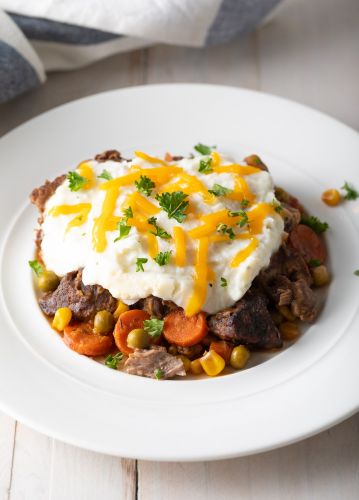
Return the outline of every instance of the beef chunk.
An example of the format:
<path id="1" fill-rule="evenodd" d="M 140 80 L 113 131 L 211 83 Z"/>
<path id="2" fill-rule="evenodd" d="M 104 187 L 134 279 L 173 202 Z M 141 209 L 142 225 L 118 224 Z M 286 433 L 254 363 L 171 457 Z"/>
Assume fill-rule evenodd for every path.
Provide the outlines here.
<path id="1" fill-rule="evenodd" d="M 121 162 L 123 159 L 120 152 L 116 150 L 108 150 L 104 152 L 95 156 L 95 160 L 99 162 L 105 162 L 109 160 L 114 161 Z"/>
<path id="2" fill-rule="evenodd" d="M 154 346 L 148 350 L 137 350 L 132 354 L 130 354 L 128 359 L 125 364 L 125 369 L 127 373 L 152 378 L 160 378 L 166 379 L 171 378 L 177 375 L 181 376 L 185 376 L 186 374 L 182 360 L 169 354 L 164 347 Z"/>
<path id="3" fill-rule="evenodd" d="M 273 255 L 269 266 L 260 273 L 256 280 L 256 284 L 263 290 L 274 304 L 280 306 L 286 305 L 291 307 L 293 314 L 298 317 L 303 321 L 312 322 L 318 315 L 319 309 L 316 297 L 310 286 L 312 285 L 312 278 L 308 266 L 298 251 L 289 245 L 282 245 L 276 254 Z"/>
<path id="4" fill-rule="evenodd" d="M 41 214 L 44 212 L 46 203 L 49 198 L 53 195 L 56 190 L 66 179 L 66 175 L 65 174 L 55 178 L 52 182 L 47 180 L 41 187 L 34 189 L 30 195 L 30 200 L 39 210 Z"/>
<path id="5" fill-rule="evenodd" d="M 82 281 L 82 271 L 74 271 L 67 274 L 62 278 L 58 287 L 54 292 L 47 293 L 39 299 L 39 304 L 43 312 L 48 315 L 53 315 L 59 307 L 69 307 L 72 311 L 74 319 L 81 321 L 87 321 L 93 318 L 98 311 L 102 310 L 106 310 L 112 313 L 116 309 L 117 301 L 109 292 L 99 285 L 84 285 Z"/>
<path id="6" fill-rule="evenodd" d="M 192 346 L 185 346 L 187 347 L 181 346 L 177 346 L 177 350 L 179 355 L 183 355 L 187 357 L 191 360 L 200 357 L 204 350 L 203 346 L 200 344 L 196 344 Z"/>
<path id="7" fill-rule="evenodd" d="M 319 305 L 314 293 L 305 280 L 300 279 L 293 283 L 292 287 L 294 299 L 291 305 L 291 308 L 294 315 L 298 317 L 303 321 L 309 322 L 313 322 L 316 318 L 319 312 Z"/>
<path id="8" fill-rule="evenodd" d="M 253 287 L 231 308 L 226 309 L 210 317 L 208 321 L 210 330 L 221 339 L 232 342 L 236 344 L 246 344 L 258 348 L 277 348 L 282 346 L 282 342 L 280 334 L 269 313 L 267 307 L 267 300 L 264 294 L 256 288 Z"/>
<path id="9" fill-rule="evenodd" d="M 300 223 L 301 217 L 301 212 L 297 209 L 286 203 L 281 203 L 282 209 L 280 213 L 284 221 L 284 227 L 285 231 L 289 233 Z"/>
<path id="10" fill-rule="evenodd" d="M 171 301 L 167 301 L 151 295 L 145 299 L 141 299 L 130 307 L 133 309 L 141 309 L 146 311 L 151 316 L 161 319 L 172 311 L 178 309 L 178 307 L 175 303 Z"/>

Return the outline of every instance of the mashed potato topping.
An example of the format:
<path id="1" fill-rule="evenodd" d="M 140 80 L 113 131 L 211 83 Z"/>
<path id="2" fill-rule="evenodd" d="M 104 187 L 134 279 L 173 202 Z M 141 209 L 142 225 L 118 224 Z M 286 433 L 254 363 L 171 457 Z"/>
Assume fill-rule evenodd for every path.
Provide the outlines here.
<path id="1" fill-rule="evenodd" d="M 174 302 L 185 309 L 187 316 L 202 310 L 213 313 L 230 306 L 244 295 L 261 269 L 268 265 L 272 254 L 280 247 L 284 221 L 277 212 L 279 204 L 275 198 L 273 184 L 270 174 L 255 167 L 233 163 L 217 152 L 206 155 L 166 162 L 138 151 L 132 160 L 98 162 L 94 160 L 82 162 L 47 202 L 43 224 L 42 257 L 47 268 L 62 276 L 69 272 L 83 267 L 83 284 L 100 284 L 115 297 L 129 304 L 150 295 Z"/>

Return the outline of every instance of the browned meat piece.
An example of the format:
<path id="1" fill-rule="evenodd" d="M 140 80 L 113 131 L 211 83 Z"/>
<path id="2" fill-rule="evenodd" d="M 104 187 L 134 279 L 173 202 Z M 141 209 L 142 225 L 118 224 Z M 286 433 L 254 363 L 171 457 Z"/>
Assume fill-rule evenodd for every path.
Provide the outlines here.
<path id="1" fill-rule="evenodd" d="M 170 312 L 179 308 L 176 304 L 171 301 L 167 301 L 151 295 L 151 296 L 140 300 L 130 307 L 133 309 L 140 309 L 145 310 L 148 314 L 157 318 L 162 319 Z"/>
<path id="2" fill-rule="evenodd" d="M 208 323 L 210 330 L 221 339 L 237 344 L 245 344 L 253 347 L 269 349 L 272 348 L 278 348 L 282 346 L 281 336 L 270 315 L 267 308 L 267 300 L 264 294 L 252 286 L 250 290 L 236 303 L 234 307 L 223 310 L 209 318 Z"/>
<path id="3" fill-rule="evenodd" d="M 284 202 L 282 202 L 281 207 L 282 205 L 282 209 L 280 213 L 284 221 L 284 227 L 285 231 L 289 233 L 300 223 L 301 217 L 301 213 L 299 210 Z"/>
<path id="4" fill-rule="evenodd" d="M 43 312 L 48 315 L 54 315 L 57 309 L 61 307 L 69 307 L 72 311 L 74 319 L 81 321 L 87 321 L 93 318 L 98 311 L 102 310 L 106 310 L 112 313 L 116 309 L 117 301 L 110 293 L 99 285 L 89 285 L 85 286 L 82 281 L 82 271 L 74 271 L 67 274 L 62 278 L 58 287 L 54 292 L 47 293 L 39 299 L 39 304 Z"/>
<path id="5" fill-rule="evenodd" d="M 313 322 L 316 318 L 319 312 L 319 305 L 315 295 L 312 289 L 308 285 L 306 281 L 302 279 L 300 279 L 293 283 L 292 287 L 294 298 L 291 307 L 293 314 L 298 317 L 303 321 L 309 322 Z"/>
<path id="6" fill-rule="evenodd" d="M 284 203 L 291 206 L 292 207 L 298 209 L 301 213 L 305 212 L 303 207 L 300 203 L 298 199 L 294 197 L 284 190 L 283 188 L 276 186 L 275 189 L 275 195 L 278 200 L 283 204 Z"/>
<path id="7" fill-rule="evenodd" d="M 157 378 L 166 379 L 171 378 L 177 375 L 181 376 L 185 376 L 186 374 L 182 360 L 168 353 L 164 347 L 154 346 L 148 350 L 137 350 L 132 354 L 130 354 L 128 359 L 125 364 L 126 373 L 152 378 Z"/>
<path id="8" fill-rule="evenodd" d="M 319 312 L 319 307 L 314 293 L 310 287 L 312 284 L 312 277 L 306 263 L 298 251 L 289 245 L 282 245 L 276 254 L 273 255 L 270 265 L 259 274 L 256 282 L 276 305 L 281 306 L 285 305 L 290 306 L 294 315 L 305 321 L 311 322 L 315 319 Z"/>
<path id="9" fill-rule="evenodd" d="M 175 156 L 167 152 L 165 155 L 165 161 L 170 162 L 175 161 L 179 161 L 183 159 L 184 157 L 179 155 Z"/>
<path id="10" fill-rule="evenodd" d="M 30 199 L 31 203 L 35 204 L 39 210 L 41 214 L 44 212 L 46 203 L 49 198 L 53 195 L 56 190 L 66 179 L 66 174 L 57 177 L 51 182 L 47 180 L 41 187 L 34 189 L 30 195 Z"/>
<path id="11" fill-rule="evenodd" d="M 105 162 L 109 160 L 115 161 L 119 162 L 123 160 L 123 159 L 120 152 L 116 150 L 108 150 L 104 152 L 95 156 L 95 160 L 99 162 Z"/>
<path id="12" fill-rule="evenodd" d="M 183 355 L 187 357 L 192 360 L 196 358 L 200 357 L 203 352 L 204 348 L 201 344 L 196 344 L 196 345 L 184 347 L 182 346 L 177 346 L 177 350 L 179 355 Z"/>
<path id="13" fill-rule="evenodd" d="M 256 167 L 264 171 L 268 171 L 268 167 L 266 166 L 258 155 L 252 154 L 254 155 L 247 156 L 245 159 L 245 163 L 246 161 L 247 165 Z"/>

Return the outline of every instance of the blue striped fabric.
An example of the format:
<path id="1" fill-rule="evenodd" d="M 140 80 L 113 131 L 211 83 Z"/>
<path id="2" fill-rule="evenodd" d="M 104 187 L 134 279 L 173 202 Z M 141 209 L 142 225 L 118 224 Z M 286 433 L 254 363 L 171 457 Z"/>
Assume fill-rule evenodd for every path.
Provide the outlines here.
<path id="1" fill-rule="evenodd" d="M 41 84 L 45 79 L 45 67 L 52 70 L 71 69 L 90 63 L 114 53 L 154 44 L 164 38 L 156 39 L 159 12 L 162 17 L 160 26 L 169 26 L 167 42 L 195 46 L 210 46 L 227 42 L 252 30 L 280 0 L 196 0 L 196 12 L 190 0 L 184 0 L 180 8 L 176 2 L 169 0 L 165 3 L 158 0 L 158 4 L 151 7 L 150 3 L 144 4 L 146 12 L 138 11 L 144 33 L 134 29 L 133 16 L 137 15 L 132 9 L 132 4 L 127 2 L 127 11 L 121 3 L 111 5 L 119 6 L 116 19 L 126 20 L 125 12 L 130 12 L 129 25 L 125 37 L 121 32 L 115 33 L 116 25 L 110 16 L 100 27 L 111 25 L 113 29 L 107 31 L 77 24 L 70 24 L 53 16 L 45 16 L 52 9 L 47 1 L 49 9 L 44 12 L 44 17 L 34 17 L 26 15 L 32 4 L 24 2 L 13 2 L 19 6 L 24 5 L 24 12 L 5 12 L 0 9 L 0 102 L 6 101 Z M 102 18 L 106 19 L 106 15 L 111 16 L 111 12 L 104 10 Z M 9 0 L 0 0 L 0 7 L 2 1 L 9 6 Z M 187 39 L 183 33 L 189 34 L 193 38 Z M 75 3 L 69 1 L 69 7 L 73 7 Z M 56 0 L 53 0 L 53 6 L 56 10 Z M 34 12 L 39 13 L 37 4 Z M 131 26 L 134 33 L 130 36 Z M 146 32 L 153 36 L 146 37 Z M 152 26 L 146 27 L 147 22 Z"/>

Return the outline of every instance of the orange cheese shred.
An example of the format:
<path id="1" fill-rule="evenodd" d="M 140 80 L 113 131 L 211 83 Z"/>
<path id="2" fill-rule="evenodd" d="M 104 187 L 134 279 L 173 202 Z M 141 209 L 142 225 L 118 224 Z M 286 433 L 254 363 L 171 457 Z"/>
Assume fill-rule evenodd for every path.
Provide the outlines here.
<path id="1" fill-rule="evenodd" d="M 105 198 L 103 202 L 102 209 L 100 216 L 95 219 L 94 222 L 92 234 L 93 248 L 98 252 L 102 252 L 106 249 L 107 245 L 107 241 L 106 237 L 107 227 L 108 221 L 112 219 L 116 204 L 117 199 L 119 192 L 118 188 L 114 187 L 109 189 L 106 193 Z"/>
<path id="2" fill-rule="evenodd" d="M 60 205 L 52 207 L 49 212 L 49 215 L 56 217 L 62 215 L 68 215 L 77 214 L 75 218 L 74 218 L 68 223 L 66 228 L 66 232 L 72 228 L 76 226 L 80 226 L 87 221 L 88 215 L 91 209 L 91 203 L 81 203 L 74 205 Z"/>
<path id="3" fill-rule="evenodd" d="M 186 246 L 185 231 L 179 226 L 175 226 L 173 229 L 173 234 L 176 253 L 175 251 L 175 265 L 180 267 L 184 267 L 186 264 Z"/>
<path id="4" fill-rule="evenodd" d="M 208 263 L 208 250 L 209 242 L 208 238 L 199 238 L 197 245 L 195 267 L 195 273 L 193 290 L 185 309 L 186 316 L 192 316 L 202 310 L 202 307 L 205 302 L 207 294 Z"/>
<path id="5" fill-rule="evenodd" d="M 148 252 L 150 257 L 153 258 L 158 254 L 158 243 L 157 239 L 155 235 L 151 233 L 147 233 Z"/>
<path id="6" fill-rule="evenodd" d="M 78 165 L 77 169 L 76 169 L 79 174 L 80 175 L 88 180 L 88 182 L 81 188 L 86 190 L 92 188 L 95 184 L 95 174 L 91 166 L 86 162 L 83 162 Z"/>
<path id="7" fill-rule="evenodd" d="M 250 242 L 245 248 L 238 252 L 234 258 L 232 260 L 230 264 L 231 267 L 237 267 L 251 255 L 253 251 L 257 248 L 259 243 L 257 239 L 253 237 Z"/>

